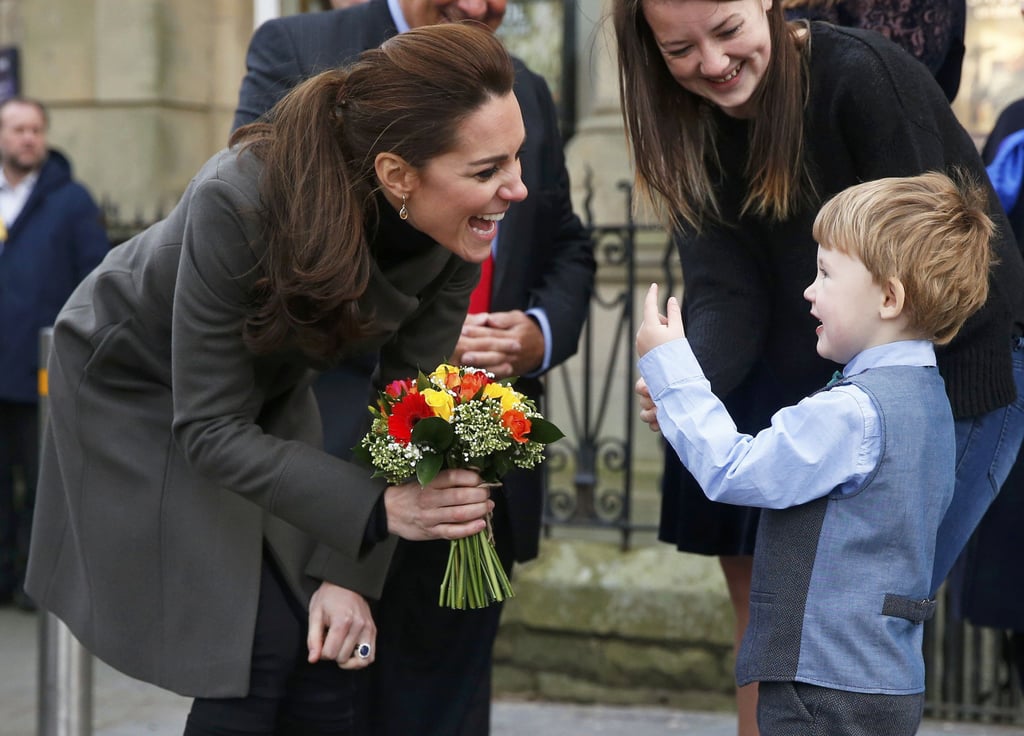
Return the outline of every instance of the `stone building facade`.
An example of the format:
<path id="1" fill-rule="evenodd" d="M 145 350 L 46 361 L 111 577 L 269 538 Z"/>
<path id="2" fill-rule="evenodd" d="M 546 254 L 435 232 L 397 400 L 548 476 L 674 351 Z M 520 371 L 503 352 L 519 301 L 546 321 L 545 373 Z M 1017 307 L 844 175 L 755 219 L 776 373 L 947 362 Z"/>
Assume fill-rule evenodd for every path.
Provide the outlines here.
<path id="1" fill-rule="evenodd" d="M 51 143 L 70 155 L 76 175 L 98 198 L 115 204 L 124 217 L 148 219 L 171 206 L 204 160 L 226 143 L 244 64 L 244 54 L 253 26 L 252 3 L 241 0 L 0 0 L 0 45 L 17 47 L 20 61 L 20 92 L 42 100 L 51 110 Z"/>

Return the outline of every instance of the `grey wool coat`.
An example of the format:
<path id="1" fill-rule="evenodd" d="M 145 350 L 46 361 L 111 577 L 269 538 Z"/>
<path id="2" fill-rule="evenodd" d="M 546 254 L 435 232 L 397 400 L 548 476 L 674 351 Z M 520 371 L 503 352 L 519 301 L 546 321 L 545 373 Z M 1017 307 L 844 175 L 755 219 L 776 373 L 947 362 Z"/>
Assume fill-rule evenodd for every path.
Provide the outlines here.
<path id="1" fill-rule="evenodd" d="M 49 365 L 50 417 L 45 437 L 26 590 L 38 604 L 61 618 L 87 649 L 126 674 L 188 696 L 231 697 L 246 694 L 264 544 L 304 606 L 322 579 L 374 596 L 379 595 L 393 548 L 393 538 L 362 551 L 366 523 L 385 486 L 368 471 L 320 451 L 320 419 L 309 385 L 312 375 L 308 359 L 297 351 L 255 356 L 242 343 L 241 330 L 251 287 L 261 273 L 262 242 L 257 181 L 261 165 L 253 155 L 226 149 L 211 159 L 197 175 L 170 216 L 112 251 L 71 296 L 56 321 Z M 453 350 L 480 267 L 465 262 L 386 212 L 380 232 L 396 238 L 403 253 L 383 272 L 376 266 L 360 306 L 374 315 L 375 334 L 346 348 L 342 359 L 380 348 L 382 379 L 414 375 L 418 367 L 429 371 Z M 352 422 L 365 422 L 363 405 L 351 407 Z M 374 253 L 390 247 L 388 243 L 373 242 Z"/>

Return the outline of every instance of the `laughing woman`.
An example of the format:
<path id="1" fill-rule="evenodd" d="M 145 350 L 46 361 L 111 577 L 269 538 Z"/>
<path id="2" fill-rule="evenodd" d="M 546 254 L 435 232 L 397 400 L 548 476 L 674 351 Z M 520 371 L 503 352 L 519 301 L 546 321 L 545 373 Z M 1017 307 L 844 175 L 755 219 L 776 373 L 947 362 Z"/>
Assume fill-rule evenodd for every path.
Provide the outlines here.
<path id="1" fill-rule="evenodd" d="M 684 273 L 684 315 L 691 344 L 717 395 L 725 401 L 742 432 L 754 432 L 768 425 L 771 414 L 825 384 L 833 369 L 814 352 L 815 325 L 802 298 L 803 285 L 814 276 L 813 220 L 821 203 L 841 190 L 863 181 L 959 168 L 983 182 L 986 175 L 973 142 L 954 117 L 943 92 L 924 66 L 878 33 L 814 22 L 786 22 L 780 4 L 771 0 L 613 0 L 613 18 L 618 45 L 622 104 L 640 185 L 671 219 Z M 1018 348 L 1024 325 L 1024 265 L 994 194 L 988 211 L 999 226 L 994 245 L 1000 263 L 992 271 L 989 300 L 952 343 L 938 352 L 938 362 L 957 421 L 958 485 L 938 537 L 932 592 L 937 589 L 1008 472 L 1024 432 L 1024 350 Z M 673 457 L 667 458 L 660 536 L 682 550 L 720 556 L 737 614 L 737 636 L 743 635 L 748 613 L 756 511 L 710 503 Z M 740 693 L 740 734 L 757 734 L 753 713 L 755 681 L 792 679 L 792 673 L 767 668 Z M 657 429 L 657 415 L 641 384 L 641 416 Z"/>
<path id="2" fill-rule="evenodd" d="M 375 628 L 363 596 L 379 594 L 396 535 L 409 539 L 458 538 L 480 531 L 492 503 L 476 472 L 447 470 L 422 491 L 416 483 L 388 487 L 368 471 L 320 451 L 320 420 L 309 385 L 312 369 L 345 360 L 362 367 L 361 354 L 381 351 L 381 380 L 404 377 L 441 361 L 456 344 L 479 268 L 490 252 L 495 216 L 526 196 L 517 158 L 524 136 L 510 57 L 490 32 L 449 24 L 409 31 L 364 54 L 352 67 L 315 76 L 281 101 L 267 120 L 236 131 L 230 148 L 214 156 L 199 172 L 170 216 L 113 251 L 72 296 L 56 322 L 50 366 L 50 420 L 45 443 L 27 590 L 38 604 L 63 619 L 83 644 L 109 664 L 135 677 L 195 698 L 185 734 L 352 734 L 353 672 L 372 662 Z M 366 405 L 349 408 L 346 422 L 364 423 Z"/>

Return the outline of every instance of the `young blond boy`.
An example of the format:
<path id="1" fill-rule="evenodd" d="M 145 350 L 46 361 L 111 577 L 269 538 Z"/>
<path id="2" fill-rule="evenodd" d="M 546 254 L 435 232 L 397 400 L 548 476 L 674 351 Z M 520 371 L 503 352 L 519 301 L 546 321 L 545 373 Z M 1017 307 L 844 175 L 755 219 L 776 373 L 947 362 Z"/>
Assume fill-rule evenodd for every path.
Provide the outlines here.
<path id="1" fill-rule="evenodd" d="M 909 736 L 917 732 L 923 709 L 922 623 L 933 615 L 935 602 L 928 599 L 937 529 L 954 490 L 954 421 L 936 365 L 934 345 L 946 344 L 987 297 L 993 224 L 986 214 L 985 192 L 972 182 L 958 185 L 941 173 L 877 180 L 846 189 L 824 205 L 813 226 L 818 244 L 817 277 L 804 292 L 816 320 L 817 353 L 846 366 L 826 388 L 773 415 L 770 427 L 753 436 L 740 434 L 720 401 L 714 396 L 686 340 L 678 301 L 669 298 L 666 318 L 659 316 L 657 286 L 649 288 L 637 337 L 643 417 L 660 429 L 711 500 L 763 507 L 754 558 L 750 621 L 737 658 L 737 684 L 759 683 L 758 723 L 762 736 L 808 735 Z"/>

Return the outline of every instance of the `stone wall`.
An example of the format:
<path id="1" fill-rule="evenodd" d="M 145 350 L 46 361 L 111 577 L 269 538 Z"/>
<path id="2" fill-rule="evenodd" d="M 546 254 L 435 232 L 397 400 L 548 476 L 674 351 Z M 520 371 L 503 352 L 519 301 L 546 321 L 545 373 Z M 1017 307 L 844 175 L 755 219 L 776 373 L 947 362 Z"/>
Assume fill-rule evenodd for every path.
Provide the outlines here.
<path id="1" fill-rule="evenodd" d="M 21 0 L 16 3 L 4 0 L 3 36 L 21 49 L 22 93 L 42 100 L 51 110 L 50 142 L 70 156 L 77 176 L 97 197 L 114 201 L 125 216 L 149 218 L 170 208 L 205 160 L 226 144 L 244 66 L 245 50 L 252 31 L 252 4 L 235 0 Z"/>
<path id="2" fill-rule="evenodd" d="M 656 544 L 623 553 L 617 544 L 576 540 L 545 540 L 538 559 L 516 568 L 513 583 L 517 595 L 506 604 L 495 650 L 495 692 L 502 695 L 569 701 L 621 704 L 655 704 L 725 710 L 733 708 L 733 616 L 723 578 L 715 558 L 680 554 L 667 544 Z"/>

